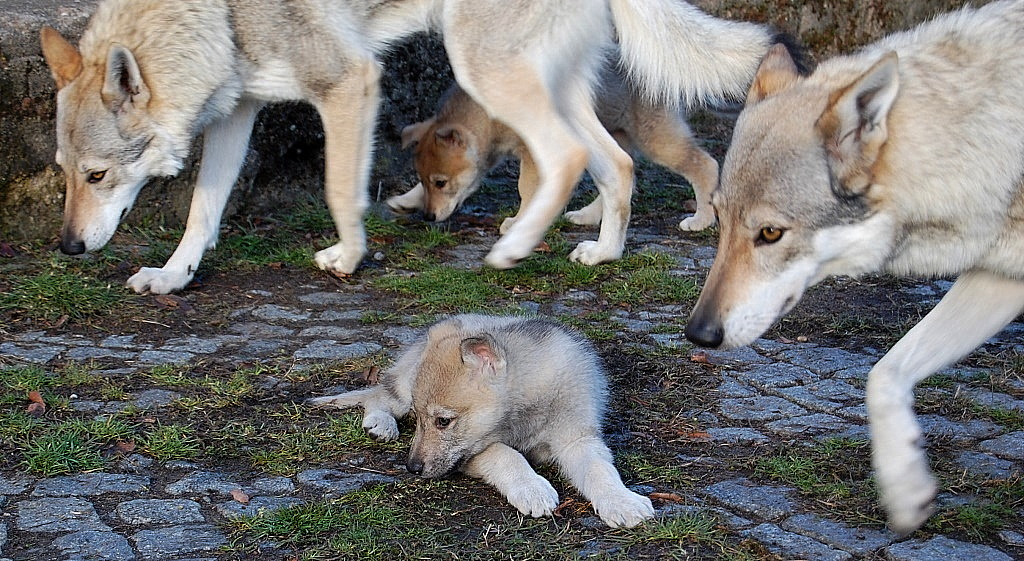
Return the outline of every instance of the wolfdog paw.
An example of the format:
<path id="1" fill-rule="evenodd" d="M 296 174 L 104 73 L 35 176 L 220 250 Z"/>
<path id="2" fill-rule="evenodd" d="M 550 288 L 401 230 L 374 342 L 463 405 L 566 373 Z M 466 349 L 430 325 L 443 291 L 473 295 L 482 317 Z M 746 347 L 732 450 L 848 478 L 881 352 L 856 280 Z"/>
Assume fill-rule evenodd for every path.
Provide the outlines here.
<path id="1" fill-rule="evenodd" d="M 353 273 L 361 261 L 365 253 L 365 247 L 350 247 L 342 242 L 330 247 L 317 252 L 314 257 L 315 262 L 320 269 L 336 274 L 345 275 L 349 275 Z"/>
<path id="2" fill-rule="evenodd" d="M 595 213 L 591 209 L 591 205 L 578 210 L 565 212 L 564 217 L 570 222 L 577 225 L 592 226 L 599 225 L 602 217 L 600 208 L 599 207 Z"/>
<path id="3" fill-rule="evenodd" d="M 380 442 L 386 442 L 396 440 L 399 435 L 399 429 L 395 418 L 391 415 L 382 411 L 367 412 L 363 418 L 362 426 L 371 437 Z"/>
<path id="4" fill-rule="evenodd" d="M 649 498 L 629 491 L 593 501 L 594 509 L 603 521 L 609 526 L 614 528 L 623 527 L 631 528 L 653 517 L 655 513 L 653 506 Z"/>
<path id="5" fill-rule="evenodd" d="M 715 217 L 713 213 L 706 213 L 704 214 L 698 213 L 684 219 L 679 223 L 678 228 L 683 231 L 698 231 L 703 230 L 714 225 L 716 221 Z"/>
<path id="6" fill-rule="evenodd" d="M 411 214 L 421 209 L 423 205 L 416 201 L 416 205 L 405 196 L 408 194 L 389 197 L 385 202 L 390 210 L 398 214 Z"/>
<path id="7" fill-rule="evenodd" d="M 192 275 L 182 271 L 170 270 L 163 268 L 152 268 L 144 267 L 128 279 L 127 286 L 139 294 L 168 294 L 183 288 L 192 280 Z"/>
<path id="8" fill-rule="evenodd" d="M 894 483 L 885 486 L 880 479 L 882 502 L 889 514 L 889 528 L 901 535 L 906 535 L 920 527 L 934 511 L 933 499 L 935 498 L 937 489 L 935 481 L 927 471 L 923 473 L 906 474 Z"/>
<path id="9" fill-rule="evenodd" d="M 485 263 L 496 269 L 509 269 L 515 267 L 521 260 L 526 258 L 532 253 L 533 247 L 531 246 L 524 252 L 512 242 L 507 242 L 508 236 L 499 239 L 499 240 L 485 258 Z"/>
<path id="10" fill-rule="evenodd" d="M 622 256 L 622 250 L 621 246 L 618 250 L 610 250 L 604 245 L 597 241 L 583 241 L 570 253 L 569 258 L 572 261 L 578 262 L 585 265 L 596 265 L 616 260 Z"/>
<path id="11" fill-rule="evenodd" d="M 548 481 L 539 475 L 533 474 L 530 478 L 513 487 L 507 497 L 508 502 L 522 513 L 536 518 L 551 515 L 558 505 L 559 501 L 557 492 Z"/>
<path id="12" fill-rule="evenodd" d="M 514 225 L 516 221 L 516 217 L 508 217 L 504 219 L 499 227 L 499 233 L 503 235 L 506 234 L 509 229 Z"/>

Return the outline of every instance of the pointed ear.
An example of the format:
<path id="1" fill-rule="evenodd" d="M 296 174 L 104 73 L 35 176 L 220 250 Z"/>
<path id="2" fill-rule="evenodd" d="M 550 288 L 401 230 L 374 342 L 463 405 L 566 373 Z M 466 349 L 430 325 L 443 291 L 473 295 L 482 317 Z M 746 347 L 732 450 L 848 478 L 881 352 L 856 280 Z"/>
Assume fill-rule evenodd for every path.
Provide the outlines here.
<path id="1" fill-rule="evenodd" d="M 438 143 L 446 147 L 454 149 L 466 149 L 468 140 L 470 135 L 468 129 L 459 125 L 448 125 L 438 128 L 435 132 L 435 138 Z"/>
<path id="2" fill-rule="evenodd" d="M 401 148 L 404 149 L 416 143 L 420 142 L 423 137 L 435 122 L 435 117 L 428 120 L 408 125 L 401 130 Z"/>
<path id="3" fill-rule="evenodd" d="M 43 26 L 40 31 L 40 40 L 44 58 L 51 71 L 58 89 L 61 89 L 76 78 L 82 71 L 82 58 L 78 50 L 72 45 L 57 31 L 53 27 Z"/>
<path id="4" fill-rule="evenodd" d="M 101 98 L 109 110 L 116 113 L 131 108 L 143 108 L 149 103 L 149 90 L 144 81 L 139 67 L 131 50 L 120 44 L 111 44 L 108 55 L 105 79 L 101 94 Z"/>
<path id="5" fill-rule="evenodd" d="M 746 106 L 751 106 L 770 96 L 789 88 L 796 81 L 799 76 L 798 68 L 787 48 L 782 44 L 776 44 L 766 54 L 758 69 L 746 99 Z"/>
<path id="6" fill-rule="evenodd" d="M 899 92 L 899 74 L 897 54 L 893 51 L 886 54 L 868 70 L 847 86 L 832 93 L 827 108 L 818 119 L 817 127 L 841 185 L 852 195 L 863 194 L 871 182 L 871 168 L 876 162 L 881 149 L 887 139 L 887 120 L 893 104 Z"/>
<path id="7" fill-rule="evenodd" d="M 487 375 L 497 375 L 504 372 L 505 361 L 494 339 L 488 334 L 483 334 L 479 336 L 463 339 L 461 346 L 463 362 L 468 366 L 472 372 Z"/>

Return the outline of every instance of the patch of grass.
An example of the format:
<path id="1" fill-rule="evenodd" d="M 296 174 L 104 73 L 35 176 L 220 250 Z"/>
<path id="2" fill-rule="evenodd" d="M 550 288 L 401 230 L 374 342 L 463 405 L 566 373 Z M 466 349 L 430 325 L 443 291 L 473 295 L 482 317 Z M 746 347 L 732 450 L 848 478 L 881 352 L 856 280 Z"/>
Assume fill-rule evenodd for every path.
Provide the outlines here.
<path id="1" fill-rule="evenodd" d="M 0 383 L 6 391 L 10 391 L 22 393 L 30 391 L 39 391 L 47 387 L 55 385 L 58 381 L 56 377 L 48 373 L 39 366 L 31 365 L 29 366 L 17 367 L 0 370 Z"/>
<path id="2" fill-rule="evenodd" d="M 694 543 L 714 546 L 720 548 L 725 544 L 725 533 L 721 528 L 718 518 L 710 512 L 696 510 L 650 521 L 635 529 L 617 536 L 617 541 L 621 540 L 627 547 L 639 545 L 656 543 L 662 546 L 670 544 L 677 546 Z"/>
<path id="3" fill-rule="evenodd" d="M 197 385 L 198 381 L 192 375 L 193 368 L 191 366 L 179 364 L 163 364 L 152 367 L 148 372 L 142 374 L 153 383 L 160 386 L 177 388 L 186 387 L 193 387 Z"/>
<path id="4" fill-rule="evenodd" d="M 671 458 L 659 458 L 653 457 L 649 454 L 635 453 L 624 453 L 615 456 L 615 463 L 625 480 L 635 483 L 654 483 L 676 489 L 692 488 L 694 484 L 694 478 L 686 475 L 685 471 L 678 467 L 678 460 Z"/>
<path id="5" fill-rule="evenodd" d="M 7 411 L 0 414 L 0 439 L 11 441 L 15 441 L 23 439 L 39 429 L 44 424 L 41 420 L 20 411 Z"/>
<path id="6" fill-rule="evenodd" d="M 11 311 L 36 319 L 51 322 L 56 321 L 65 316 L 72 320 L 80 320 L 87 317 L 104 314 L 114 309 L 124 298 L 124 293 L 120 287 L 115 288 L 108 284 L 73 271 L 53 269 L 28 277 L 18 278 L 13 281 L 11 290 L 0 294 L 0 311 Z"/>
<path id="7" fill-rule="evenodd" d="M 978 541 L 985 541 L 993 538 L 1002 530 L 1013 525 L 1018 519 L 1019 508 L 1024 507 L 1024 476 L 1019 475 L 1007 479 L 970 481 L 957 485 L 968 487 L 964 490 L 971 499 L 971 503 L 959 504 L 940 509 L 925 525 L 926 530 L 940 533 L 961 532 Z"/>
<path id="8" fill-rule="evenodd" d="M 102 376 L 95 373 L 95 364 L 83 364 L 75 362 L 69 362 L 57 372 L 59 383 L 62 387 L 69 387 L 71 388 L 91 385 L 99 382 L 103 380 Z"/>
<path id="9" fill-rule="evenodd" d="M 202 450 L 202 444 L 195 435 L 193 429 L 187 425 L 173 424 L 166 425 L 158 424 L 143 435 L 141 443 L 141 449 L 158 461 L 179 460 L 188 460 L 196 458 Z"/>
<path id="10" fill-rule="evenodd" d="M 231 521 L 232 546 L 236 551 L 251 552 L 261 542 L 274 541 L 304 552 L 300 559 L 330 558 L 335 559 L 407 559 L 414 550 L 418 555 L 430 551 L 418 546 L 431 532 L 417 523 L 389 501 L 387 487 L 378 486 L 350 493 L 339 499 L 289 507 L 255 517 L 245 517 Z"/>
<path id="11" fill-rule="evenodd" d="M 392 275 L 378 277 L 370 282 L 375 288 L 395 292 L 411 297 L 419 308 L 435 313 L 447 313 L 493 310 L 493 301 L 506 297 L 506 291 L 489 283 L 476 271 L 444 266 L 430 266 L 421 272 L 406 276 Z"/>
<path id="12" fill-rule="evenodd" d="M 23 466 L 30 472 L 43 476 L 64 475 L 103 468 L 104 461 L 98 450 L 82 432 L 74 427 L 57 427 L 55 430 L 25 439 Z"/>
<path id="13" fill-rule="evenodd" d="M 808 447 L 794 446 L 783 449 L 776 453 L 754 460 L 755 475 L 784 483 L 826 502 L 839 504 L 857 496 L 874 495 L 873 488 L 869 485 L 868 442 L 864 440 L 845 438 L 832 438 Z"/>

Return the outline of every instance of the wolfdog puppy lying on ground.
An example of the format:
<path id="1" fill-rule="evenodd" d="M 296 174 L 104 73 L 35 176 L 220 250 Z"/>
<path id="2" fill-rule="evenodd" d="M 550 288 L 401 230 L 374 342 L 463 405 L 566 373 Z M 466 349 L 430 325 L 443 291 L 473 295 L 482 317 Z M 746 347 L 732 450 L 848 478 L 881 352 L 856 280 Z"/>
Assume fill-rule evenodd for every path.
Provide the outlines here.
<path id="1" fill-rule="evenodd" d="M 408 471 L 429 478 L 441 477 L 457 470 L 486 481 L 504 495 L 521 513 L 536 517 L 550 515 L 559 503 L 558 494 L 547 480 L 535 472 L 528 461 L 556 463 L 566 477 L 593 505 L 596 512 L 610 527 L 632 527 L 655 515 L 650 499 L 627 490 L 612 462 L 612 455 L 601 436 L 601 423 L 607 396 L 607 382 L 598 356 L 588 341 L 554 322 L 536 319 L 461 314 L 432 325 L 425 338 L 406 350 L 381 378 L 381 383 L 370 388 L 307 400 L 308 405 L 345 408 L 364 407 L 363 427 L 375 438 L 384 441 L 397 439 L 399 432 L 396 420 L 412 412 L 416 419 L 416 429 L 407 463 Z"/>

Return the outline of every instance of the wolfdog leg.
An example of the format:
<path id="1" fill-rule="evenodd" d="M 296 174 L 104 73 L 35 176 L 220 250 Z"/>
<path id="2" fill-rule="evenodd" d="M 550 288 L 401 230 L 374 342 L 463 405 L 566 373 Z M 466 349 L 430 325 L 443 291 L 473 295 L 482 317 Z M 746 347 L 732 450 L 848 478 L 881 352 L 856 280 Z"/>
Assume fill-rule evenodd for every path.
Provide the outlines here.
<path id="1" fill-rule="evenodd" d="M 654 516 L 654 510 L 649 498 L 636 494 L 625 487 L 618 472 L 612 462 L 612 453 L 599 437 L 591 436 L 582 438 L 563 446 L 552 445 L 554 458 L 565 475 L 570 481 L 593 505 L 596 512 L 606 524 L 612 527 L 633 527 Z"/>
<path id="2" fill-rule="evenodd" d="M 520 171 L 518 181 L 518 189 L 520 196 L 520 205 L 516 216 L 506 218 L 501 224 L 498 231 L 502 234 L 507 233 L 532 200 L 538 187 L 539 179 L 536 166 L 528 150 L 522 150 L 522 154 L 520 154 Z"/>
<path id="3" fill-rule="evenodd" d="M 362 217 L 369 204 L 367 188 L 372 152 L 373 131 L 378 107 L 380 69 L 376 61 L 366 60 L 361 62 L 353 61 L 353 67 L 344 80 L 338 84 L 316 104 L 323 121 L 325 136 L 325 197 L 340 238 L 339 243 L 315 253 L 315 262 L 321 269 L 338 274 L 352 274 L 366 253 L 366 240 Z"/>
<path id="4" fill-rule="evenodd" d="M 521 453 L 504 444 L 497 443 L 491 445 L 468 461 L 462 470 L 470 476 L 480 478 L 497 489 L 516 508 L 523 514 L 534 517 L 549 516 L 558 505 L 558 494 L 547 480 L 535 472 Z"/>
<path id="5" fill-rule="evenodd" d="M 202 158 L 183 237 L 173 254 L 163 268 L 144 268 L 128 279 L 127 286 L 139 293 L 166 294 L 183 288 L 191 281 L 205 251 L 216 245 L 222 214 L 247 152 L 249 139 L 255 118 L 261 106 L 258 102 L 242 100 L 231 115 L 210 124 L 205 131 Z"/>
<path id="6" fill-rule="evenodd" d="M 329 396 L 306 399 L 305 404 L 314 407 L 322 408 L 329 407 L 344 409 L 358 407 L 364 407 L 364 414 L 362 426 L 370 436 L 379 441 L 391 441 L 397 439 L 399 435 L 397 420 L 408 413 L 408 408 L 403 406 L 401 402 L 393 397 L 385 386 L 379 384 L 372 387 Z"/>
<path id="7" fill-rule="evenodd" d="M 570 254 L 570 259 L 588 265 L 595 265 L 620 258 L 624 250 L 627 229 L 631 213 L 631 199 L 634 187 L 633 160 L 620 146 L 598 119 L 593 109 L 589 87 L 582 79 L 572 90 L 567 104 L 573 121 L 587 145 L 589 160 L 587 168 L 594 180 L 598 190 L 601 207 L 600 232 L 597 241 L 583 241 Z"/>
<path id="8" fill-rule="evenodd" d="M 1024 309 L 1024 283 L 980 271 L 964 273 L 932 311 L 908 332 L 869 372 L 866 395 L 873 445 L 873 462 L 881 494 L 881 500 L 889 515 L 890 526 L 897 532 L 907 533 L 919 527 L 930 514 L 936 489 L 921 442 L 922 433 L 914 415 L 912 389 L 917 382 L 960 359 L 1007 325 Z"/>

